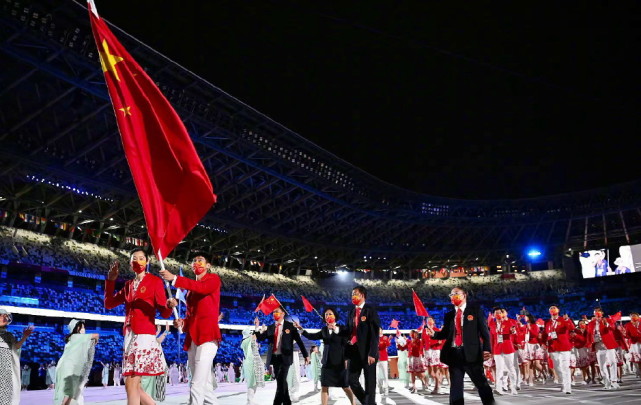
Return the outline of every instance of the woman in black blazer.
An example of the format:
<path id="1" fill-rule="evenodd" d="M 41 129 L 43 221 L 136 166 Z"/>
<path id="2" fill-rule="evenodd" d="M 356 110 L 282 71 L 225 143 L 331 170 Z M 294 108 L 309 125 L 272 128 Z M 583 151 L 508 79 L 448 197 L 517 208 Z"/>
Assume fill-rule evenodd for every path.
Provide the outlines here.
<path id="1" fill-rule="evenodd" d="M 322 340 L 324 347 L 321 363 L 321 401 L 322 405 L 327 405 L 329 398 L 329 387 L 341 387 L 345 392 L 352 405 L 355 405 L 355 398 L 348 382 L 347 364 L 344 352 L 345 346 L 347 343 L 347 338 L 339 336 L 338 330 L 345 327 L 337 325 L 338 315 L 336 310 L 332 308 L 327 308 L 324 312 L 324 319 L 327 324 L 335 323 L 337 330 L 331 332 L 326 325 L 320 331 L 313 333 L 302 330 L 302 335 L 311 340 Z M 293 323 L 299 330 L 303 329 L 299 323 Z"/>

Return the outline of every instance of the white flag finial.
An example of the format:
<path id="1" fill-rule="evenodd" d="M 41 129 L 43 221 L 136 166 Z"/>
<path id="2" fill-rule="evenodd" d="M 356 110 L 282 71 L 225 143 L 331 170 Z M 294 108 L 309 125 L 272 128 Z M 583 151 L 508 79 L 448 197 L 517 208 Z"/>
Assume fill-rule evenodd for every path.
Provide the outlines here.
<path id="1" fill-rule="evenodd" d="M 98 18 L 100 18 L 98 14 L 97 9 L 95 5 L 94 0 L 87 0 L 88 3 L 90 7 L 90 11 Z"/>

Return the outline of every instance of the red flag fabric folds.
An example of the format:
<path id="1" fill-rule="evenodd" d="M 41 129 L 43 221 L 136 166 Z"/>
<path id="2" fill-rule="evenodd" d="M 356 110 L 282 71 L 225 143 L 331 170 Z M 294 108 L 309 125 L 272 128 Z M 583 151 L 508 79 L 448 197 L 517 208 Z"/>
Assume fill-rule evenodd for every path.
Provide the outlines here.
<path id="1" fill-rule="evenodd" d="M 90 3 L 90 20 L 108 90 L 113 106 L 125 153 L 141 203 L 148 231 L 155 253 L 160 252 L 166 258 L 203 217 L 216 201 L 212 185 L 187 131 L 179 116 L 154 82 L 114 36 L 103 19 L 99 18 L 91 9 L 94 5 Z"/>
<path id="2" fill-rule="evenodd" d="M 392 319 L 392 320 L 390 324 L 390 328 L 398 328 L 399 322 L 398 320 Z"/>
<path id="3" fill-rule="evenodd" d="M 615 314 L 610 316 L 611 319 L 616 322 L 621 320 L 622 314 L 622 312 L 620 311 Z"/>
<path id="4" fill-rule="evenodd" d="M 265 299 L 258 305 L 258 309 L 262 311 L 265 315 L 267 315 L 274 311 L 274 310 L 280 306 L 280 303 L 274 295 L 272 294 L 271 296 Z"/>
<path id="5" fill-rule="evenodd" d="M 426 317 L 429 316 L 428 313 L 420 299 L 414 290 L 412 290 L 413 294 L 413 304 L 414 302 L 415 311 L 418 316 L 422 316 Z"/>
<path id="6" fill-rule="evenodd" d="M 305 297 L 301 295 L 301 296 L 305 310 L 308 312 L 312 312 L 314 309 L 314 307 L 312 305 Z"/>

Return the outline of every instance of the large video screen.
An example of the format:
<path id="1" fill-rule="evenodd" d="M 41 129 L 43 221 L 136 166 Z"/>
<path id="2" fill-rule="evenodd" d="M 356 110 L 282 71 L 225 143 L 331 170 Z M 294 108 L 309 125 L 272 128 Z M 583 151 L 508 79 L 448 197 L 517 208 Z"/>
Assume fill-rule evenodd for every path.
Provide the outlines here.
<path id="1" fill-rule="evenodd" d="M 641 244 L 637 245 L 624 245 L 615 250 L 607 249 L 598 249 L 579 252 L 578 257 L 581 268 L 582 278 L 592 278 L 618 275 L 641 271 Z"/>

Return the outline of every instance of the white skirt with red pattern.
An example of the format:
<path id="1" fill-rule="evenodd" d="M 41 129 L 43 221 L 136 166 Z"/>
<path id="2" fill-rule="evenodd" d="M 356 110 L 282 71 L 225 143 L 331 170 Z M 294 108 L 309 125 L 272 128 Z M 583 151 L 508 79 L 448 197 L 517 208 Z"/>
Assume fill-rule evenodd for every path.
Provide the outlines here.
<path id="1" fill-rule="evenodd" d="M 631 362 L 634 363 L 641 363 L 641 343 L 631 343 L 630 346 L 629 352 L 631 355 Z"/>
<path id="2" fill-rule="evenodd" d="M 518 364 L 520 365 L 528 362 L 527 358 L 527 354 L 525 348 L 523 349 L 517 349 L 517 356 Z"/>
<path id="3" fill-rule="evenodd" d="M 577 367 L 577 355 L 576 350 L 577 349 L 573 348 L 570 353 L 570 362 L 569 367 L 572 369 L 576 369 Z"/>
<path id="4" fill-rule="evenodd" d="M 426 366 L 424 357 L 418 357 L 410 356 L 408 359 L 408 372 L 413 373 L 422 373 L 426 371 Z"/>
<path id="5" fill-rule="evenodd" d="M 122 372 L 123 376 L 156 376 L 165 373 L 166 362 L 162 348 L 156 339 L 156 336 L 151 334 L 135 334 L 128 331 L 124 341 L 124 350 Z"/>
<path id="6" fill-rule="evenodd" d="M 576 363 L 576 368 L 581 368 L 588 367 L 590 364 L 590 356 L 589 354 L 590 352 L 588 348 L 584 347 L 585 348 L 580 348 L 576 349 L 577 356 Z"/>
<path id="7" fill-rule="evenodd" d="M 624 363 L 624 358 L 622 349 L 620 347 L 616 349 L 616 354 L 617 366 L 622 366 Z"/>
<path id="8" fill-rule="evenodd" d="M 537 343 L 531 344 L 533 343 L 525 343 L 524 354 L 524 359 L 529 362 L 535 360 L 544 361 L 546 357 L 545 356 L 545 351 L 541 345 Z"/>

